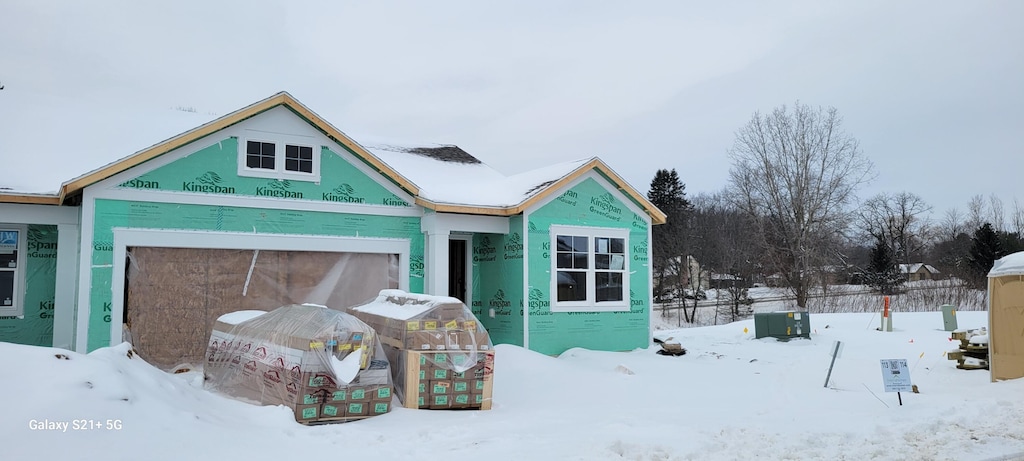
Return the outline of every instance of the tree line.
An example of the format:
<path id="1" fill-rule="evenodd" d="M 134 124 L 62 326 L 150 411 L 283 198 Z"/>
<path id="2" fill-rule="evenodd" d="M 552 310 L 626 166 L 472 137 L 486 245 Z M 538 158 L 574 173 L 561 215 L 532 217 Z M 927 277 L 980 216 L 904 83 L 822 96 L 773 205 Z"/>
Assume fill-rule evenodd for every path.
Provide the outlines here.
<path id="1" fill-rule="evenodd" d="M 830 283 L 864 284 L 881 293 L 890 294 L 900 291 L 909 274 L 901 273 L 899 265 L 928 264 L 945 277 L 975 288 L 985 288 L 986 277 L 995 260 L 1024 248 L 1024 207 L 1015 200 L 1009 218 L 1004 213 L 1004 205 L 998 197 L 972 196 L 965 212 L 953 207 L 938 220 L 931 219 L 932 207 L 914 192 L 882 193 L 858 202 L 857 190 L 874 178 L 873 165 L 861 150 L 856 139 L 842 129 L 842 120 L 835 108 L 816 108 L 797 103 L 792 107 L 781 106 L 766 114 L 758 112 L 737 133 L 730 157 L 729 183 L 719 192 L 686 196 L 685 185 L 674 168 L 658 170 L 651 182 L 647 198 L 667 214 L 668 223 L 652 228 L 655 299 L 686 303 L 682 318 L 692 323 L 702 291 L 709 282 L 725 290 L 730 314 L 739 318 L 750 301 L 745 290 L 753 281 L 788 287 L 800 308 L 806 308 L 811 290 L 827 290 Z"/>

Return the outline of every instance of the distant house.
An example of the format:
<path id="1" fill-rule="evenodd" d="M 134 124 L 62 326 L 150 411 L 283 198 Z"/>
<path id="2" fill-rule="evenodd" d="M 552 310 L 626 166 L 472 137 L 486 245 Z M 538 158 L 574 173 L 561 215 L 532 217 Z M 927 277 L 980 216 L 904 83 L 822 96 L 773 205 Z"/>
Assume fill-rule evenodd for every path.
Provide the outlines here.
<path id="1" fill-rule="evenodd" d="M 819 267 L 818 271 L 822 284 L 832 285 L 849 283 L 852 276 L 853 268 L 845 265 L 825 265 Z"/>
<path id="2" fill-rule="evenodd" d="M 782 287 L 786 286 L 786 281 L 784 277 L 781 273 L 772 273 L 774 274 L 765 275 L 763 278 L 763 283 L 768 287 Z"/>
<path id="3" fill-rule="evenodd" d="M 941 277 L 940 272 L 932 266 L 922 263 L 915 263 L 913 264 L 899 264 L 899 269 L 900 273 L 906 276 L 908 281 L 934 280 Z"/>
<path id="4" fill-rule="evenodd" d="M 674 277 L 678 276 L 679 284 L 690 289 L 694 289 L 703 290 L 709 288 L 708 272 L 702 268 L 700 263 L 691 255 L 687 255 L 685 267 L 682 263 L 682 257 L 674 257 L 667 271 L 670 276 Z M 695 276 L 698 280 L 693 280 Z"/>
<path id="5" fill-rule="evenodd" d="M 709 288 L 708 272 L 702 268 L 699 262 L 692 255 L 688 255 L 687 257 L 686 271 L 682 276 L 683 280 L 683 284 L 691 289 L 703 290 Z M 695 276 L 699 279 L 695 282 L 691 279 Z"/>

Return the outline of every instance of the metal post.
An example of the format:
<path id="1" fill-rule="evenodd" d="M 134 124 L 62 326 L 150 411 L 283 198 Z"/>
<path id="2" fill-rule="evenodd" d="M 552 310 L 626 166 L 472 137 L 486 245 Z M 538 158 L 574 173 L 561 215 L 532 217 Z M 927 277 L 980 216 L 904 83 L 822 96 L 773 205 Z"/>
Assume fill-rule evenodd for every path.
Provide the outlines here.
<path id="1" fill-rule="evenodd" d="M 827 388 L 833 368 L 837 357 L 841 342 L 836 340 L 836 345 L 834 351 L 833 349 L 832 358 L 825 382 L 824 387 Z"/>

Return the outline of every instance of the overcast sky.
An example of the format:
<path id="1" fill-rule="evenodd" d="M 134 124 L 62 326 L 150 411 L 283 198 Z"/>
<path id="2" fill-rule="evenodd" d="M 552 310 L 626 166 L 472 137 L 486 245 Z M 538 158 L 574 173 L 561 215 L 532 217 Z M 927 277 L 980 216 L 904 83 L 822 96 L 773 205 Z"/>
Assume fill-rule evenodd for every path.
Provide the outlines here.
<path id="1" fill-rule="evenodd" d="M 39 148 L 73 157 L 90 139 L 67 140 L 69 114 L 86 108 L 93 124 L 137 111 L 192 107 L 202 114 L 223 115 L 284 89 L 346 133 L 387 139 L 457 144 L 500 171 L 511 174 L 557 162 L 598 156 L 644 194 L 658 168 L 676 168 L 690 195 L 726 187 L 735 132 L 757 112 L 795 103 L 837 107 L 845 128 L 875 165 L 878 178 L 861 190 L 862 199 L 880 192 L 914 192 L 934 207 L 936 219 L 952 206 L 964 210 L 971 196 L 996 194 L 1009 207 L 1024 193 L 1024 1 L 861 1 L 683 2 L 513 1 L 350 2 L 260 1 L 219 2 L 182 0 L 155 5 L 134 1 L 0 1 L 0 114 L 0 158 L 10 165 L 23 156 L 24 143 L 9 138 L 46 139 Z M 112 157 L 122 157 L 163 139 L 153 139 Z"/>

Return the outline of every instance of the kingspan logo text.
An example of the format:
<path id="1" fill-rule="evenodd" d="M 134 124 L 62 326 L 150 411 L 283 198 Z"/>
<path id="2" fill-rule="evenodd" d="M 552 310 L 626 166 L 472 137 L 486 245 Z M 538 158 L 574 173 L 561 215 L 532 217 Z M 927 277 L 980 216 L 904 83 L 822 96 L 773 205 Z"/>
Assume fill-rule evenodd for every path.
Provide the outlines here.
<path id="1" fill-rule="evenodd" d="M 183 182 L 182 190 L 188 192 L 218 193 L 231 194 L 235 193 L 235 187 L 226 187 L 218 185 L 199 184 L 195 182 Z"/>
<path id="2" fill-rule="evenodd" d="M 329 192 L 322 193 L 322 200 L 326 201 L 348 203 L 365 203 L 365 198 L 357 196 L 356 193 L 355 188 L 349 184 L 343 183 Z"/>
<path id="3" fill-rule="evenodd" d="M 383 200 L 383 205 L 390 206 L 401 206 L 406 207 L 410 206 L 409 203 L 403 200 L 396 198 L 385 197 Z"/>
<path id="4" fill-rule="evenodd" d="M 255 192 L 257 196 L 263 196 L 281 198 L 295 198 L 299 199 L 303 198 L 303 193 L 277 188 L 261 187 L 257 187 Z"/>
<path id="5" fill-rule="evenodd" d="M 121 184 L 121 187 L 141 188 L 146 189 L 159 189 L 159 181 L 152 181 L 136 178 L 127 181 Z"/>
<path id="6" fill-rule="evenodd" d="M 209 171 L 189 182 L 183 182 L 182 190 L 188 192 L 218 193 L 229 194 L 233 194 L 236 192 L 234 187 L 229 187 L 221 186 L 222 179 L 215 171 Z"/>
<path id="7" fill-rule="evenodd" d="M 361 197 L 355 197 L 344 195 L 339 195 L 327 192 L 322 194 L 322 200 L 327 201 L 349 203 L 365 203 L 365 199 Z"/>
<path id="8" fill-rule="evenodd" d="M 592 197 L 591 201 L 591 205 L 603 211 L 610 213 L 621 214 L 622 209 L 612 204 L 612 199 L 610 194 L 606 194 L 599 197 Z"/>

